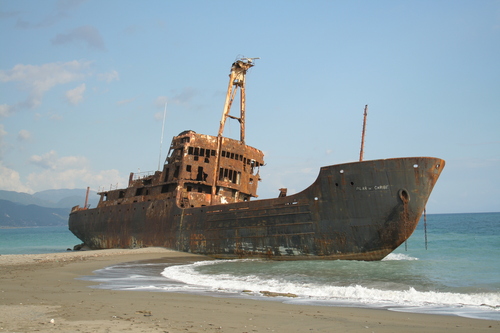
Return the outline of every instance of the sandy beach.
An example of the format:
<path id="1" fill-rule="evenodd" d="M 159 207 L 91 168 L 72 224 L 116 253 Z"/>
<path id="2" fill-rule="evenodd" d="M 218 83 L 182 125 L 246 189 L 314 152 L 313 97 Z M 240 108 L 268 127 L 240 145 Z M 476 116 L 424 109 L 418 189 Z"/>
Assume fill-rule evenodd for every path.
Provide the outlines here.
<path id="1" fill-rule="evenodd" d="M 500 332 L 500 322 L 449 316 L 417 314 L 368 309 L 293 305 L 276 302 L 214 297 L 161 292 L 117 291 L 88 288 L 93 282 L 76 279 L 101 268 L 122 262 L 163 259 L 167 262 L 180 262 L 193 261 L 204 257 L 157 248 L 148 249 L 87 251 L 33 255 L 0 255 L 0 332 L 218 332 L 473 332 Z"/>

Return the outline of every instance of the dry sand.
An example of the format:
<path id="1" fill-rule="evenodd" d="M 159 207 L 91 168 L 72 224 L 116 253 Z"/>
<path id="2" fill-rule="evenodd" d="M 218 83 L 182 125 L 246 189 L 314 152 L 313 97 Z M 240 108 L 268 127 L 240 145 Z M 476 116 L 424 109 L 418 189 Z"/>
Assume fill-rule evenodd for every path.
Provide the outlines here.
<path id="1" fill-rule="evenodd" d="M 130 291 L 114 291 L 89 288 L 92 282 L 75 279 L 85 275 L 91 275 L 93 271 L 116 263 L 140 260 L 149 260 L 162 258 L 166 261 L 175 262 L 191 261 L 203 257 L 156 248 L 134 250 L 108 250 L 36 255 L 0 255 L 0 332 L 203 332 L 441 332 L 500 332 L 500 321 L 470 319 L 452 316 L 416 314 L 367 309 L 292 305 L 275 302 L 169 293 Z"/>

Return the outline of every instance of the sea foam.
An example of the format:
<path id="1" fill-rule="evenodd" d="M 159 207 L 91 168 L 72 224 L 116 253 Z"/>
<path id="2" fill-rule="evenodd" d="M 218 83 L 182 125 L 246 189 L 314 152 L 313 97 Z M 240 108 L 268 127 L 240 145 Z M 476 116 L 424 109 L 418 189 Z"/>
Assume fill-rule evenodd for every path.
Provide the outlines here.
<path id="1" fill-rule="evenodd" d="M 384 304 L 388 306 L 409 306 L 413 307 L 424 306 L 480 307 L 500 312 L 500 293 L 484 293 L 468 294 L 433 291 L 419 291 L 410 285 L 406 290 L 384 290 L 366 287 L 359 285 L 340 286 L 312 283 L 298 282 L 286 277 L 265 278 L 255 275 L 236 276 L 232 274 L 205 274 L 198 272 L 201 266 L 225 264 L 226 260 L 220 261 L 205 261 L 192 264 L 167 267 L 161 274 L 166 278 L 182 282 L 192 287 L 204 289 L 208 291 L 225 292 L 232 293 L 246 291 L 251 291 L 253 295 L 259 295 L 260 291 L 294 294 L 303 299 L 310 299 L 349 302 L 364 304 Z M 397 254 L 387 260 L 418 260 L 402 254 Z"/>

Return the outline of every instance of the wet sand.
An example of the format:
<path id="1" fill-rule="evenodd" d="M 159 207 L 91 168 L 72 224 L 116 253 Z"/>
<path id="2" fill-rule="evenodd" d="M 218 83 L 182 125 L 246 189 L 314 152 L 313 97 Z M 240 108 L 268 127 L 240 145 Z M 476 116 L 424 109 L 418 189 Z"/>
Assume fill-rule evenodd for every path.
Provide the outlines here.
<path id="1" fill-rule="evenodd" d="M 104 267 L 123 262 L 163 259 L 168 262 L 191 262 L 205 257 L 156 248 L 133 250 L 108 250 L 32 255 L 0 255 L 0 332 L 189 332 L 486 332 L 500 332 L 500 321 L 481 320 L 450 316 L 405 313 L 383 310 L 282 304 L 284 303 L 231 298 L 224 298 L 165 292 L 118 291 L 88 288 L 93 282 L 77 279 Z"/>

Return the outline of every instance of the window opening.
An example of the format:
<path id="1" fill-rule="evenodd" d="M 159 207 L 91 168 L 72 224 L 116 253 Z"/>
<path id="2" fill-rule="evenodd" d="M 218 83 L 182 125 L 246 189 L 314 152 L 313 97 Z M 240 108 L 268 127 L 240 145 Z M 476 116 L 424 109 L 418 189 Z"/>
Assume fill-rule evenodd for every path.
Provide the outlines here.
<path id="1" fill-rule="evenodd" d="M 203 167 L 198 167 L 198 172 L 196 180 L 199 181 L 206 181 L 208 174 L 207 174 L 203 172 Z"/>

